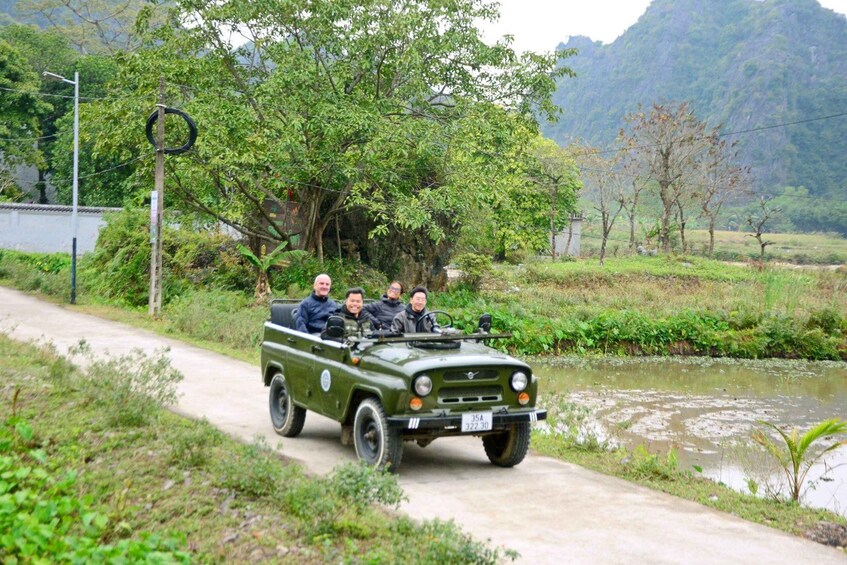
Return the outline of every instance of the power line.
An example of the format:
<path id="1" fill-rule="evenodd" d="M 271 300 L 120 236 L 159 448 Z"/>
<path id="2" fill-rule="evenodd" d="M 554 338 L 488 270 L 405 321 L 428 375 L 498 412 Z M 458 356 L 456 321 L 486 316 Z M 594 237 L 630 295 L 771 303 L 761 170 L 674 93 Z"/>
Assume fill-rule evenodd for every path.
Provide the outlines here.
<path id="1" fill-rule="evenodd" d="M 39 141 L 53 138 L 57 137 L 57 134 L 50 135 L 32 138 L 0 138 L 0 141 L 5 142 L 28 142 Z"/>
<path id="2" fill-rule="evenodd" d="M 39 96 L 74 100 L 74 95 L 64 95 L 44 92 L 10 88 L 4 87 L 0 87 L 0 90 L 9 92 L 13 92 Z M 147 98 L 150 95 L 133 94 L 135 95 L 119 96 L 105 96 L 101 97 L 85 96 L 80 96 L 78 100 L 85 101 L 112 100 L 137 99 Z"/>

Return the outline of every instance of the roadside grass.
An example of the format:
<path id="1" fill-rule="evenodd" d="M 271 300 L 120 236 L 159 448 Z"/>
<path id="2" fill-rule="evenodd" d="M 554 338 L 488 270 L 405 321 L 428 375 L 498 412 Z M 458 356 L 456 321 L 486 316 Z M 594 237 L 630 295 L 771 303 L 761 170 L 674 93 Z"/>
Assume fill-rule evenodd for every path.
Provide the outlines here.
<path id="1" fill-rule="evenodd" d="M 106 556 L 127 561 L 172 562 L 187 560 L 201 562 L 375 563 L 380 562 L 437 563 L 495 563 L 515 556 L 514 552 L 491 549 L 467 536 L 452 522 L 417 523 L 391 513 L 404 497 L 394 477 L 356 464 L 342 465 L 327 477 L 308 477 L 299 466 L 287 462 L 259 439 L 249 446 L 235 441 L 203 421 L 187 420 L 158 407 L 170 399 L 171 386 L 177 378 L 163 354 L 145 360 L 135 355 L 105 361 L 87 360 L 86 370 L 79 369 L 50 347 L 21 344 L 0 334 L 0 404 L 3 408 L 0 461 L 18 461 L 9 478 L 39 477 L 49 488 L 32 488 L 12 498 L 17 501 L 37 496 L 32 512 L 0 512 L 0 560 L 7 562 L 70 562 Z M 54 522 L 44 509 L 66 513 Z M 25 488 L 14 481 L 2 483 L 6 489 Z M 127 406 L 143 404 L 127 419 Z M 131 373 L 136 372 L 116 383 L 116 372 Z M 23 538 L 37 541 L 22 549 Z M 85 355 L 83 343 L 77 351 Z"/>

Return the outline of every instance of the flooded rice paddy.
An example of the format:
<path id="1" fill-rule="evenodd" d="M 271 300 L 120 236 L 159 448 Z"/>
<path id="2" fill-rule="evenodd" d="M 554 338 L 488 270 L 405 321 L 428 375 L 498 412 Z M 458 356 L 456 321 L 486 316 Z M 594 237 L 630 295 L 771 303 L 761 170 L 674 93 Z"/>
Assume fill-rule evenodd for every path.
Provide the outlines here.
<path id="1" fill-rule="evenodd" d="M 761 420 L 776 424 L 786 431 L 796 428 L 803 432 L 824 420 L 836 417 L 847 418 L 847 363 L 816 363 L 775 360 L 750 361 L 692 358 L 638 358 L 590 360 L 564 358 L 548 363 L 534 363 L 534 370 L 540 379 L 541 403 L 560 396 L 588 409 L 591 415 L 588 431 L 605 440 L 631 448 L 641 444 L 651 452 L 665 454 L 671 449 L 676 450 L 680 468 L 697 472 L 741 491 L 757 490 L 759 495 L 769 495 L 781 489 L 784 480 L 770 457 L 752 443 L 751 433 Z M 847 445 L 830 454 L 809 472 L 803 504 L 826 508 L 847 516 Z M 835 440 L 820 440 L 820 445 L 829 445 Z"/>

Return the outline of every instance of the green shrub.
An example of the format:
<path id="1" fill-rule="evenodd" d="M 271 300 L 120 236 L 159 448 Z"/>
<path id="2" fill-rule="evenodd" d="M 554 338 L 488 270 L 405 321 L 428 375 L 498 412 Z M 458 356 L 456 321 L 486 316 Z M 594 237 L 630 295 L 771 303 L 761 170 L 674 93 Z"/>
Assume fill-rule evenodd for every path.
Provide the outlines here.
<path id="1" fill-rule="evenodd" d="M 222 442 L 221 433 L 204 419 L 199 422 L 187 421 L 181 421 L 170 430 L 168 443 L 171 451 L 169 457 L 170 462 L 178 467 L 186 469 L 206 467 L 211 460 L 211 450 Z"/>
<path id="2" fill-rule="evenodd" d="M 128 355 L 103 359 L 95 359 L 84 347 L 74 353 L 88 358 L 86 375 L 81 378 L 83 390 L 88 399 L 101 405 L 109 406 L 108 426 L 142 426 L 162 408 L 176 402 L 176 385 L 184 378 L 179 372 L 171 367 L 166 348 L 158 351 L 153 355 L 148 357 L 141 349 L 135 349 Z"/>
<path id="3" fill-rule="evenodd" d="M 142 209 L 125 208 L 120 212 L 107 214 L 103 217 L 106 223 L 100 231 L 94 252 L 84 256 L 81 266 L 90 291 L 100 297 L 112 301 L 130 306 L 147 305 L 150 279 L 149 269 L 151 253 L 148 226 L 150 213 Z"/>
<path id="4" fill-rule="evenodd" d="M 471 290 L 478 291 L 483 280 L 490 274 L 492 263 L 490 257 L 474 253 L 464 253 L 455 257 L 454 261 L 456 265 L 461 271 L 460 282 Z"/>
<path id="5" fill-rule="evenodd" d="M 828 334 L 832 334 L 843 331 L 845 320 L 838 311 L 831 308 L 824 308 L 824 309 L 811 312 L 806 326 L 811 329 L 819 328 Z"/>
<path id="6" fill-rule="evenodd" d="M 290 465 L 283 465 L 279 455 L 271 449 L 263 438 L 257 437 L 251 445 L 242 444 L 215 463 L 216 473 L 220 486 L 253 497 L 270 497 L 276 500 L 282 500 L 282 494 L 303 477 L 302 470 L 298 467 Z"/>
<path id="7" fill-rule="evenodd" d="M 263 323 L 268 317 L 268 307 L 254 307 L 249 296 L 240 292 L 228 291 L 190 291 L 174 298 L 164 309 L 164 318 L 170 327 L 191 337 L 224 344 L 233 348 L 247 350 L 257 347 L 262 337 Z"/>
<path id="8" fill-rule="evenodd" d="M 336 258 L 326 259 L 322 265 L 313 255 L 293 260 L 289 266 L 272 268 L 270 272 L 271 285 L 275 292 L 275 296 L 289 295 L 288 289 L 293 288 L 299 289 L 303 292 L 291 298 L 301 298 L 307 295 L 312 289 L 315 277 L 322 272 L 328 274 L 332 280 L 332 296 L 341 298 L 348 287 L 363 287 L 368 298 L 375 298 L 380 296 L 384 293 L 388 280 L 385 275 L 374 269 L 359 262 L 347 259 L 343 261 Z"/>
<path id="9" fill-rule="evenodd" d="M 672 481 L 682 476 L 682 472 L 678 469 L 678 459 L 675 449 L 670 449 L 668 453 L 663 457 L 657 454 L 651 454 L 644 445 L 638 445 L 630 455 L 628 460 L 625 465 L 625 471 L 627 475 L 636 479 L 645 480 L 649 480 Z"/>
<path id="10" fill-rule="evenodd" d="M 176 227 L 166 225 L 163 231 L 163 302 L 167 303 L 171 299 L 199 286 L 204 288 L 243 291 L 251 290 L 255 278 L 238 252 L 235 241 L 227 235 L 185 222 Z M 125 208 L 121 212 L 105 215 L 106 225 L 101 229 L 94 252 L 84 257 L 85 279 L 90 281 L 91 291 L 104 299 L 125 305 L 138 307 L 148 304 L 151 246 L 148 227 L 149 213 L 142 209 Z"/>

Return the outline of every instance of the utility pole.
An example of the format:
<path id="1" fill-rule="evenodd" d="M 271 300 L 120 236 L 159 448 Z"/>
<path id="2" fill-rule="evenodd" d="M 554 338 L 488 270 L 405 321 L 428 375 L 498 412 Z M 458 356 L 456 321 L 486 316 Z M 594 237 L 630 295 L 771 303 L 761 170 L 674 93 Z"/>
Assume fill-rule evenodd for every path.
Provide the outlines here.
<path id="1" fill-rule="evenodd" d="M 73 158 L 72 212 L 72 252 L 70 301 L 71 305 L 76 303 L 77 246 L 78 224 L 78 168 L 79 146 L 79 73 L 75 71 L 73 82 L 60 75 L 45 71 L 42 76 L 53 80 L 57 80 L 74 85 L 74 118 L 73 127 L 74 135 Z"/>
<path id="2" fill-rule="evenodd" d="M 155 173 L 155 190 L 151 195 L 151 246 L 150 285 L 148 311 L 150 315 L 155 316 L 161 314 L 162 300 L 162 234 L 164 198 L 164 166 L 165 144 L 164 138 L 165 104 L 165 81 L 163 76 L 159 78 L 159 100 L 158 104 Z"/>

